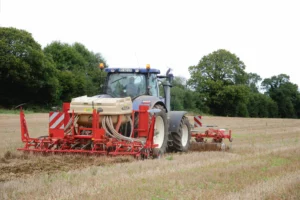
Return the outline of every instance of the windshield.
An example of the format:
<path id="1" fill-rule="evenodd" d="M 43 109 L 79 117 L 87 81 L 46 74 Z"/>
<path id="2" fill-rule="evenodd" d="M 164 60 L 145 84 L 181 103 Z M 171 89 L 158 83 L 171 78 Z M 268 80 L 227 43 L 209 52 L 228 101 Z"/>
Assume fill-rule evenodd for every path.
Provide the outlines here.
<path id="1" fill-rule="evenodd" d="M 109 74 L 108 78 L 107 87 L 107 94 L 111 95 L 113 97 L 126 97 L 130 96 L 132 98 L 145 94 L 146 94 L 146 79 L 145 75 L 141 74 L 127 73 L 115 73 L 113 74 Z"/>

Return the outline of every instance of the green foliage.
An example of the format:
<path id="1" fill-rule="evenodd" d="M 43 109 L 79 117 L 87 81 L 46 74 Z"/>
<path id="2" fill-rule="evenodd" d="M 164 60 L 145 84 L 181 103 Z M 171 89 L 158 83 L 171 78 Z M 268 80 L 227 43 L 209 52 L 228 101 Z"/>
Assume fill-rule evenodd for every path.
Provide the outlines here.
<path id="1" fill-rule="evenodd" d="M 196 92 L 189 89 L 186 84 L 186 79 L 182 77 L 175 77 L 172 83 L 171 94 L 171 109 L 174 110 L 183 110 L 196 112 L 198 113 L 202 111 L 203 112 L 207 112 L 207 108 L 203 105 L 203 100 L 200 95 Z"/>
<path id="2" fill-rule="evenodd" d="M 42 50 L 41 46 L 32 38 L 31 34 L 23 30 L 0 27 L 0 84 L 3 86 L 0 91 L 0 105 L 11 108 L 24 102 L 33 110 L 39 110 L 43 107 L 49 108 L 62 102 L 71 100 L 71 98 L 83 95 L 95 95 L 101 93 L 100 86 L 104 84 L 106 73 L 99 70 L 98 65 L 102 62 L 107 66 L 101 54 L 89 51 L 84 45 L 77 43 L 71 45 L 57 41 L 53 42 Z M 293 118 L 300 117 L 300 95 L 297 85 L 290 82 L 288 74 L 281 74 L 264 79 L 261 84 L 266 94 L 259 93 L 259 83 L 262 79 L 257 73 L 245 73 L 245 64 L 234 54 L 226 50 L 221 49 L 213 52 L 202 58 L 197 65 L 188 67 L 191 77 L 188 81 L 181 77 L 175 77 L 171 89 L 171 109 L 210 113 L 215 115 L 251 117 L 274 117 Z M 163 96 L 161 88 L 161 96 Z"/>
<path id="3" fill-rule="evenodd" d="M 218 50 L 204 57 L 199 61 L 198 65 L 189 67 L 191 77 L 188 83 L 192 90 L 196 92 L 202 101 L 202 108 L 208 107 L 211 114 L 227 116 L 258 117 L 290 117 L 288 118 L 300 117 L 300 96 L 297 85 L 289 82 L 289 76 L 285 74 L 281 74 L 270 78 L 264 79 L 261 84 L 262 88 L 266 91 L 264 95 L 259 92 L 259 83 L 262 79 L 257 73 L 246 73 L 244 63 L 235 55 L 225 50 Z M 196 107 L 198 107 L 197 102 L 196 103 Z"/>
<path id="4" fill-rule="evenodd" d="M 176 86 L 172 88 L 171 89 L 171 105 L 170 105 L 172 110 L 183 110 L 184 108 L 184 102 L 183 104 L 184 98 L 184 89 L 181 88 L 177 86 Z"/>
<path id="5" fill-rule="evenodd" d="M 174 159 L 173 156 L 174 155 L 170 155 L 165 158 L 165 159 L 170 161 Z"/>
<path id="6" fill-rule="evenodd" d="M 0 114 L 18 114 L 21 112 L 19 110 L 15 109 L 1 109 L 0 107 Z M 26 114 L 34 113 L 34 112 L 29 110 L 25 110 Z"/>
<path id="7" fill-rule="evenodd" d="M 241 116 L 246 117 L 248 116 L 248 112 L 246 106 L 248 99 L 249 93 L 250 91 L 248 87 L 244 85 L 230 85 L 228 86 L 224 86 L 221 91 L 220 89 L 218 92 L 216 96 L 212 97 L 214 99 L 215 105 L 215 111 L 218 115 L 229 116 Z"/>
<path id="8" fill-rule="evenodd" d="M 212 114 L 222 115 L 237 116 L 238 114 L 237 106 L 244 108 L 247 102 L 247 96 L 249 92 L 248 87 L 244 86 L 248 81 L 248 76 L 245 71 L 245 65 L 236 55 L 229 52 L 221 49 L 203 57 L 198 64 L 199 65 L 188 67 L 191 74 L 191 78 L 188 82 L 189 86 L 201 95 L 206 101 L 206 106 L 209 107 Z M 243 116 L 247 116 L 249 114 L 245 111 L 241 112 Z"/>
<path id="9" fill-rule="evenodd" d="M 251 93 L 250 97 L 249 95 L 249 100 L 247 106 L 247 107 L 249 114 L 250 117 L 267 117 L 272 118 L 277 117 L 278 113 L 278 110 L 276 102 L 272 100 L 269 96 L 259 93 Z"/>
<path id="10" fill-rule="evenodd" d="M 2 105 L 9 106 L 16 105 L 21 103 L 28 102 L 35 104 L 40 104 L 47 105 L 56 102 L 60 93 L 58 81 L 56 77 L 57 76 L 57 72 L 52 61 L 45 56 L 39 44 L 32 38 L 31 34 L 23 30 L 19 30 L 14 28 L 8 28 L 0 27 L 0 84 L 6 87 L 2 87 L 0 95 L 0 104 Z"/>
<path id="11" fill-rule="evenodd" d="M 259 91 L 259 84 L 258 86 L 259 81 L 263 80 L 262 79 L 258 74 L 254 73 L 249 73 L 247 74 L 248 78 L 247 81 L 247 85 L 248 85 L 252 92 L 258 93 Z"/>
<path id="12" fill-rule="evenodd" d="M 249 117 L 248 108 L 247 110 L 247 105 L 245 103 L 241 103 L 239 102 L 236 107 L 235 117 L 236 116 L 245 117 Z"/>
<path id="13" fill-rule="evenodd" d="M 201 111 L 203 112 L 207 112 L 207 108 L 204 106 L 203 101 L 203 100 L 199 94 L 186 88 L 184 91 L 184 100 L 183 98 L 184 109 L 190 111 L 195 111 L 197 112 Z"/>
<path id="14" fill-rule="evenodd" d="M 224 85 L 245 84 L 247 81 L 247 75 L 245 71 L 245 66 L 243 62 L 234 54 L 233 54 L 228 51 L 221 49 L 203 57 L 198 64 L 199 65 L 189 67 L 189 71 L 191 75 L 191 78 L 189 82 L 190 85 L 197 90 L 208 92 L 215 83 L 220 82 Z"/>
<path id="15" fill-rule="evenodd" d="M 177 87 L 183 89 L 187 88 L 186 87 L 186 79 L 183 77 L 176 77 L 178 76 L 174 77 L 172 84 L 173 87 Z"/>
<path id="16" fill-rule="evenodd" d="M 104 80 L 105 73 L 100 71 L 98 67 L 101 62 L 107 67 L 105 61 L 99 53 L 96 54 L 90 51 L 83 45 L 79 43 L 75 43 L 71 45 L 64 43 L 59 42 L 55 41 L 43 49 L 48 58 L 53 60 L 56 67 L 59 72 L 58 78 L 61 86 L 62 87 L 60 101 L 70 101 L 72 97 L 84 95 L 95 95 L 100 93 L 100 85 L 103 84 Z"/>
<path id="17" fill-rule="evenodd" d="M 269 93 L 273 91 L 277 88 L 278 88 L 282 85 L 289 82 L 289 76 L 285 74 L 281 74 L 277 76 L 271 76 L 273 77 L 264 79 L 261 85 L 262 85 L 263 89 L 265 89 L 267 93 Z"/>
<path id="18" fill-rule="evenodd" d="M 292 118 L 299 117 L 299 104 L 300 96 L 297 85 L 290 82 L 289 80 L 289 76 L 285 74 L 280 74 L 280 75 L 265 79 L 262 83 L 262 85 L 266 91 L 266 94 L 275 101 L 278 107 L 278 116 L 284 118 Z"/>
<path id="19" fill-rule="evenodd" d="M 58 42 L 54 42 L 47 46 L 43 51 L 40 45 L 32 38 L 31 34 L 23 30 L 19 30 L 14 28 L 4 28 L 0 27 L 0 84 L 4 86 L 0 93 L 0 105 L 7 107 L 12 107 L 22 103 L 27 103 L 31 105 L 39 105 L 49 107 L 54 104 L 57 105 L 63 101 L 70 101 L 72 97 L 83 95 L 94 95 L 100 93 L 100 85 L 103 84 L 105 73 L 100 71 L 98 67 L 100 62 L 106 63 L 100 54 L 91 52 L 84 47 L 84 45 L 77 43 L 70 45 Z"/>

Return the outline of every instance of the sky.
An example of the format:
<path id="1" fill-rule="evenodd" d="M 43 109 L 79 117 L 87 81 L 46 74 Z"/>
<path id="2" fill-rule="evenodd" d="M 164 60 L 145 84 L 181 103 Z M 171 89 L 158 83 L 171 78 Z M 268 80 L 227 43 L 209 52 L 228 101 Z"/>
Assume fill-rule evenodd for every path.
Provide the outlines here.
<path id="1" fill-rule="evenodd" d="M 202 57 L 219 49 L 226 49 L 240 58 L 246 64 L 246 72 L 258 73 L 263 79 L 283 73 L 290 76 L 290 81 L 300 86 L 300 79 L 298 75 L 300 70 L 300 1 L 284 0 L 247 0 L 158 0 L 85 0 L 0 0 L 0 27 L 13 27 L 30 32 L 35 40 L 44 47 L 54 41 L 59 41 L 70 44 L 77 42 L 82 43 L 89 50 L 102 55 L 110 67 L 145 67 L 148 63 L 153 68 L 160 69 L 163 74 L 171 67 L 174 75 L 189 78 L 188 67 L 199 63 Z"/>

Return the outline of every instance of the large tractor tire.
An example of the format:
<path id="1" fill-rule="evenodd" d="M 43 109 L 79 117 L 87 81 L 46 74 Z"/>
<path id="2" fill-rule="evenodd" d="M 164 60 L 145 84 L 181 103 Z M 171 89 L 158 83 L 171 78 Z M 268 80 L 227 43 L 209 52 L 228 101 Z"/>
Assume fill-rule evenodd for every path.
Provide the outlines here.
<path id="1" fill-rule="evenodd" d="M 156 118 L 154 128 L 154 136 L 153 140 L 154 144 L 158 144 L 158 147 L 153 150 L 153 157 L 155 158 L 159 158 L 166 152 L 168 136 L 168 127 L 167 116 L 166 111 L 164 107 L 160 105 L 155 105 L 154 108 L 162 110 L 158 113 L 155 113 Z"/>
<path id="2" fill-rule="evenodd" d="M 178 132 L 173 132 L 171 133 L 173 141 L 173 144 L 170 148 L 169 146 L 170 151 L 181 152 L 187 152 L 190 146 L 191 132 L 190 128 L 190 124 L 187 118 L 184 116 L 181 121 L 180 123 Z"/>

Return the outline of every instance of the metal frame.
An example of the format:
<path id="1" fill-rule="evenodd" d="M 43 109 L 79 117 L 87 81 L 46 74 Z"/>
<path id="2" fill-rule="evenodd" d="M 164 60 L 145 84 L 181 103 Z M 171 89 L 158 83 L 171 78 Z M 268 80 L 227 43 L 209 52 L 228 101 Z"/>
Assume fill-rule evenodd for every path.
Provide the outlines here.
<path id="1" fill-rule="evenodd" d="M 101 114 L 94 109 L 92 115 L 92 123 L 91 127 L 81 127 L 74 125 L 75 119 L 74 111 L 70 112 L 70 103 L 64 103 L 63 106 L 62 112 L 57 112 L 53 116 L 53 112 L 49 113 L 49 132 L 48 136 L 42 136 L 38 138 L 30 138 L 24 112 L 21 107 L 20 112 L 21 138 L 23 143 L 25 144 L 23 148 L 19 148 L 18 150 L 26 152 L 59 153 L 71 153 L 99 155 L 108 155 L 112 156 L 125 155 L 130 155 L 140 159 L 146 159 L 155 156 L 153 152 L 154 148 L 158 147 L 158 144 L 154 144 L 153 140 L 154 134 L 154 127 L 156 118 L 154 114 L 149 115 L 149 112 L 154 112 L 149 102 L 140 105 L 138 110 L 132 112 L 131 117 L 133 122 L 137 112 L 139 118 L 137 127 L 132 127 L 133 133 L 131 136 L 132 140 L 119 139 L 112 137 L 108 134 L 106 132 L 99 121 Z M 223 143 L 223 139 L 227 139 L 232 143 L 231 130 L 227 134 L 225 129 L 216 129 L 210 128 L 203 133 L 192 130 L 191 136 L 197 143 L 205 143 L 207 138 L 211 138 L 213 143 Z M 122 117 L 118 116 L 118 122 L 114 125 L 114 129 L 119 132 Z M 59 119 L 59 126 L 54 126 L 52 121 L 61 117 L 59 116 L 64 116 L 63 120 Z M 89 132 L 89 134 L 79 134 L 84 132 Z M 180 117 L 182 115 L 185 113 L 180 111 Z M 179 119 L 178 115 L 174 115 Z M 136 139 L 142 139 L 143 140 L 133 140 Z M 80 149 L 76 147 L 80 145 Z"/>
<path id="2" fill-rule="evenodd" d="M 140 105 L 138 111 L 132 111 L 132 117 L 134 121 L 135 112 L 139 112 L 139 119 L 138 128 L 133 130 L 137 134 L 132 134 L 132 138 L 144 138 L 144 141 L 129 141 L 113 138 L 106 134 L 104 129 L 99 126 L 99 120 L 101 113 L 98 113 L 94 108 L 92 116 L 92 127 L 90 128 L 78 127 L 74 126 L 75 115 L 74 112 L 70 113 L 68 111 L 70 107 L 70 103 L 63 103 L 63 112 L 59 112 L 64 115 L 64 127 L 66 127 L 71 119 L 71 127 L 70 125 L 71 133 L 66 135 L 66 130 L 57 128 L 51 128 L 49 124 L 49 135 L 36 138 L 31 138 L 29 135 L 24 112 L 21 107 L 20 113 L 21 133 L 22 140 L 25 144 L 23 148 L 19 148 L 18 150 L 28 152 L 59 153 L 79 153 L 84 154 L 107 155 L 115 156 L 120 155 L 130 155 L 139 158 L 148 158 L 152 156 L 154 148 L 158 145 L 153 143 L 155 119 L 155 115 L 150 116 L 148 112 L 150 106 L 146 105 Z M 80 145 L 92 144 L 92 148 L 86 149 L 82 148 L 80 149 L 76 149 L 76 144 L 82 144 Z M 88 135 L 82 135 L 78 134 L 83 130 L 92 132 Z M 119 121 L 114 129 L 119 130 L 121 117 L 119 117 Z"/>
<path id="3" fill-rule="evenodd" d="M 224 129 L 214 129 L 210 128 L 203 133 L 199 132 L 195 132 L 190 135 L 195 138 L 196 142 L 205 142 L 205 139 L 208 138 L 212 138 L 212 141 L 218 143 L 220 143 L 224 140 L 222 139 L 227 139 L 231 142 L 232 142 L 231 131 L 230 129 L 228 134 L 227 135 Z"/>

